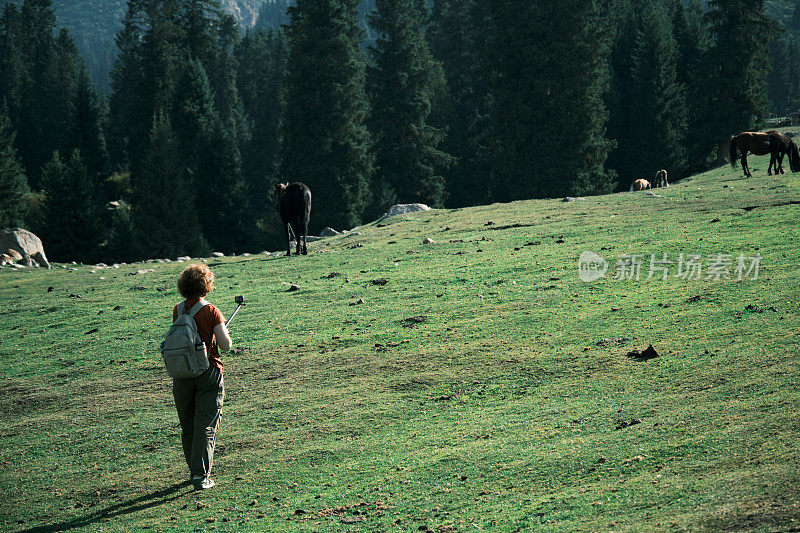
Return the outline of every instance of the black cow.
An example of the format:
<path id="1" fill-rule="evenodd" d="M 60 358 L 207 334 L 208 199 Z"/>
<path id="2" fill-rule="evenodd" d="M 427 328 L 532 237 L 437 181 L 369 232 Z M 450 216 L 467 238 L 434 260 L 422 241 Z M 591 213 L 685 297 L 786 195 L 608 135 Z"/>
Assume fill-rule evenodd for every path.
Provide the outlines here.
<path id="1" fill-rule="evenodd" d="M 276 208 L 286 229 L 287 256 L 291 255 L 291 237 L 289 231 L 290 224 L 296 241 L 296 255 L 301 254 L 301 236 L 302 238 L 302 254 L 307 255 L 306 240 L 311 208 L 311 192 L 307 186 L 299 182 L 289 183 L 276 183 L 275 188 L 275 196 Z"/>

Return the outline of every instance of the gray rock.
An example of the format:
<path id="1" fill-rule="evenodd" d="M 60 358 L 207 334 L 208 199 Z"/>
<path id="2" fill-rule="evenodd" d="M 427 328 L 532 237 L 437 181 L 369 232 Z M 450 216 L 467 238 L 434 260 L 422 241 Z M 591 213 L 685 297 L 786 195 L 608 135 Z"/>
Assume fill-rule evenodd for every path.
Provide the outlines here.
<path id="1" fill-rule="evenodd" d="M 433 244 L 436 242 L 432 239 L 427 237 L 423 239 L 422 244 Z"/>
<path id="2" fill-rule="evenodd" d="M 584 198 L 580 197 L 566 197 L 561 201 L 566 202 L 572 202 L 584 200 Z"/>
<path id="3" fill-rule="evenodd" d="M 21 259 L 26 266 L 39 266 L 49 268 L 51 267 L 45 255 L 41 240 L 33 233 L 21 228 L 11 228 L 13 229 L 0 230 L 0 250 L 12 250 L 17 252 L 23 257 Z"/>
<path id="4" fill-rule="evenodd" d="M 324 227 L 320 232 L 320 237 L 329 237 L 334 236 L 341 235 L 341 232 L 339 232 L 334 229 L 329 227 Z"/>
<path id="5" fill-rule="evenodd" d="M 177 258 L 178 261 L 190 261 L 191 259 L 191 257 L 187 256 L 182 256 Z"/>
<path id="6" fill-rule="evenodd" d="M 211 256 L 219 258 L 220 257 L 224 257 L 225 255 L 224 253 L 218 252 L 213 252 L 212 251 Z"/>
<path id="7" fill-rule="evenodd" d="M 413 203 L 411 204 L 400 204 L 392 206 L 386 214 L 384 218 L 389 218 L 395 216 L 410 213 L 424 211 L 428 211 L 432 209 L 428 206 L 420 203 Z"/>

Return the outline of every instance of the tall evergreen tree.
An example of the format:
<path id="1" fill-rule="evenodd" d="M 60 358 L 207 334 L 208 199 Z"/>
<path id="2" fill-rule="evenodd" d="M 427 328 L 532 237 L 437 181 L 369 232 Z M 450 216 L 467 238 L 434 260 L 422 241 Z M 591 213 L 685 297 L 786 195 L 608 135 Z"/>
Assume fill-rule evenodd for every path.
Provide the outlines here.
<path id="1" fill-rule="evenodd" d="M 714 119 L 707 124 L 703 139 L 720 142 L 739 132 L 761 127 L 767 114 L 766 84 L 765 80 L 769 67 L 767 55 L 767 44 L 778 30 L 777 23 L 765 14 L 765 0 L 709 0 L 709 10 L 705 16 L 710 26 L 713 42 L 704 63 L 710 97 L 710 112 Z"/>
<path id="2" fill-rule="evenodd" d="M 431 122 L 448 132 L 441 149 L 457 159 L 445 172 L 447 197 L 447 204 L 454 207 L 484 204 L 490 201 L 489 186 L 492 169 L 491 70 L 489 58 L 491 27 L 491 15 L 489 3 L 475 0 L 436 0 L 433 4 L 432 22 L 428 32 L 434 57 L 442 63 L 448 89 L 432 113 Z"/>
<path id="3" fill-rule="evenodd" d="M 205 254 L 208 250 L 201 231 L 195 207 L 195 195 L 186 178 L 186 172 L 181 163 L 179 144 L 174 135 L 168 117 L 160 111 L 154 118 L 149 142 L 141 164 L 137 166 L 131 177 L 133 189 L 131 216 L 133 223 L 133 238 L 137 256 L 162 257 L 173 258 L 183 255 L 197 256 Z"/>
<path id="4" fill-rule="evenodd" d="M 359 224 L 367 202 L 367 189 L 374 163 L 369 152 L 370 137 L 365 124 L 367 105 L 365 90 L 365 66 L 360 44 L 363 33 L 357 22 L 357 0 L 300 0 L 289 11 L 291 22 L 288 28 L 290 42 L 289 71 L 286 86 L 286 107 L 283 120 L 281 174 L 285 179 L 305 182 L 310 188 L 315 201 L 312 222 L 313 226 L 351 227 Z"/>
<path id="5" fill-rule="evenodd" d="M 92 197 L 91 181 L 77 148 L 66 163 L 62 163 L 57 150 L 42 171 L 42 177 L 45 195 L 44 223 L 45 229 L 43 241 L 49 255 L 59 261 L 68 261 L 75 260 L 85 262 L 95 261 L 101 236 L 97 216 L 96 204 Z"/>
<path id="6" fill-rule="evenodd" d="M 427 123 L 436 96 L 435 91 L 443 86 L 435 81 L 442 71 L 429 52 L 424 32 L 427 16 L 425 6 L 417 0 L 376 0 L 377 10 L 369 19 L 378 36 L 375 47 L 370 49 L 375 66 L 368 69 L 367 79 L 372 106 L 372 112 L 369 123 L 375 139 L 376 169 L 374 180 L 372 215 L 379 215 L 394 203 L 420 202 L 440 207 L 445 199 L 444 180 L 436 171 L 449 164 L 452 158 L 437 148 L 444 134 Z"/>
<path id="7" fill-rule="evenodd" d="M 634 38 L 630 56 L 630 70 L 615 73 L 619 85 L 627 84 L 625 114 L 615 120 L 615 125 L 623 126 L 614 132 L 618 145 L 608 162 L 619 173 L 623 187 L 639 176 L 648 178 L 662 168 L 667 169 L 671 177 L 681 176 L 687 166 L 686 139 L 686 104 L 684 88 L 677 80 L 679 49 L 673 33 L 672 19 L 665 4 L 658 0 L 639 0 L 633 4 L 634 22 L 631 28 Z"/>
<path id="8" fill-rule="evenodd" d="M 782 114 L 788 112 L 789 88 L 789 74 L 788 39 L 781 35 L 769 43 L 768 54 L 770 65 L 770 70 L 767 76 L 767 95 L 770 107 L 769 106 L 770 113 L 775 113 Z"/>
<path id="9" fill-rule="evenodd" d="M 687 126 L 688 135 L 686 144 L 688 165 L 686 173 L 705 171 L 708 167 L 713 144 L 700 139 L 700 134 L 711 119 L 709 94 L 706 75 L 704 71 L 704 59 L 710 44 L 710 34 L 703 16 L 703 6 L 699 0 L 690 0 L 686 5 L 676 0 L 673 18 L 674 31 L 679 51 L 677 81 L 683 85 L 686 94 Z"/>
<path id="10" fill-rule="evenodd" d="M 283 31 L 266 31 L 258 29 L 247 34 L 236 48 L 237 66 L 237 81 L 246 115 L 249 119 L 250 139 L 242 148 L 242 173 L 250 202 L 249 209 L 258 222 L 275 213 L 271 200 L 272 184 L 277 180 L 277 169 L 280 146 L 279 135 L 281 110 L 283 106 L 283 87 L 286 76 L 288 49 L 287 39 Z M 281 235 L 272 242 L 262 242 L 260 245 L 281 246 Z"/>
<path id="11" fill-rule="evenodd" d="M 800 45 L 796 37 L 790 36 L 787 45 L 787 64 L 786 68 L 787 90 L 787 111 L 792 112 L 800 111 Z"/>
<path id="12" fill-rule="evenodd" d="M 0 110 L 0 228 L 7 228 L 22 225 L 24 220 L 27 206 L 27 197 L 29 192 L 28 183 L 14 144 L 15 136 L 11 122 L 8 116 L 6 105 L 4 101 Z"/>
<path id="13" fill-rule="evenodd" d="M 506 200 L 608 192 L 613 187 L 613 175 L 603 168 L 612 144 L 605 136 L 607 114 L 602 97 L 607 87 L 607 38 L 596 0 L 572 0 L 565 2 L 524 3 L 511 0 L 493 0 L 495 65 L 496 128 L 500 149 L 496 188 L 499 199 Z"/>
<path id="14" fill-rule="evenodd" d="M 100 97 L 91 83 L 85 65 L 80 65 L 79 72 L 73 97 L 70 103 L 69 121 L 66 133 L 65 148 L 74 148 L 78 149 L 92 181 L 93 188 L 98 192 L 98 199 L 104 202 L 111 199 L 106 197 L 103 191 L 103 182 L 109 174 L 109 158 L 105 141 L 103 107 Z"/>

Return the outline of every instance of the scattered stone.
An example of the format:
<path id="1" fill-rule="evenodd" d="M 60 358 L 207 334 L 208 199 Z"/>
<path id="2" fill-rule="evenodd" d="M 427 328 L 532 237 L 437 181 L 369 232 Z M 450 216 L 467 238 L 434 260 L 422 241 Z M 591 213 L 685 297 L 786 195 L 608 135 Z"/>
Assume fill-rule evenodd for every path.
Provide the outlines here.
<path id="1" fill-rule="evenodd" d="M 218 257 L 216 258 L 225 257 L 225 254 L 220 252 L 212 252 L 211 255 L 213 257 Z"/>
<path id="2" fill-rule="evenodd" d="M 334 229 L 329 227 L 324 227 L 320 232 L 320 237 L 328 237 L 335 236 L 343 234 L 342 233 Z"/>
<path id="3" fill-rule="evenodd" d="M 47 292 L 52 292 L 54 289 L 54 287 L 50 286 L 49 288 L 48 286 Z"/>
<path id="4" fill-rule="evenodd" d="M 428 211 L 432 209 L 428 206 L 420 203 L 413 203 L 409 204 L 400 204 L 392 206 L 384 216 L 383 218 L 388 218 L 404 214 L 423 211 Z"/>
<path id="5" fill-rule="evenodd" d="M 295 516 L 296 515 L 301 515 L 306 513 L 308 511 L 306 511 L 302 509 L 298 509 L 294 511 Z"/>
<path id="6" fill-rule="evenodd" d="M 300 289 L 299 285 L 295 284 L 291 284 L 287 292 L 292 292 L 299 291 Z"/>
<path id="7" fill-rule="evenodd" d="M 404 318 L 403 321 L 404 322 L 411 324 L 416 324 L 425 322 L 427 320 L 427 316 L 423 315 L 418 315 L 420 316 L 415 316 Z"/>
<path id="8" fill-rule="evenodd" d="M 84 333 L 84 335 L 86 335 L 98 332 L 99 331 L 98 328 L 94 328 Z"/>
<path id="9" fill-rule="evenodd" d="M 566 203 L 568 202 L 572 202 L 584 200 L 584 198 L 580 197 L 568 197 L 570 196 L 563 198 L 562 202 Z"/>
<path id="10" fill-rule="evenodd" d="M 133 286 L 129 289 L 132 291 L 135 291 L 146 290 L 147 288 L 143 286 Z"/>
<path id="11" fill-rule="evenodd" d="M 423 239 L 422 244 L 433 244 L 436 242 L 432 239 L 427 237 Z"/>
<path id="12" fill-rule="evenodd" d="M 118 305 L 113 308 L 113 311 L 117 311 L 122 309 L 123 307 L 120 305 Z"/>
<path id="13" fill-rule="evenodd" d="M 323 276 L 322 280 L 323 279 L 332 279 L 336 277 L 340 276 L 343 274 L 336 272 L 332 272 L 326 276 Z"/>
<path id="14" fill-rule="evenodd" d="M 380 278 L 371 280 L 371 284 L 378 286 L 382 286 L 386 285 L 389 281 L 388 279 L 384 278 Z"/>
<path id="15" fill-rule="evenodd" d="M 696 295 L 691 297 L 686 300 L 687 303 L 693 303 L 701 300 L 704 298 L 700 295 Z"/>
<path id="16" fill-rule="evenodd" d="M 177 257 L 177 261 L 190 261 L 191 259 L 191 257 L 187 256 L 179 256 L 181 257 Z"/>
<path id="17" fill-rule="evenodd" d="M 626 428 L 635 425 L 641 424 L 641 420 L 637 418 L 633 418 L 629 421 L 624 421 L 626 420 L 618 421 L 616 428 L 615 426 L 615 430 L 618 430 Z"/>
<path id="18" fill-rule="evenodd" d="M 715 218 L 711 220 L 710 223 L 714 223 L 719 222 L 722 220 L 718 218 Z"/>
<path id="19" fill-rule="evenodd" d="M 488 221 L 488 222 L 483 225 L 486 226 L 492 226 L 496 224 L 492 221 Z"/>
<path id="20" fill-rule="evenodd" d="M 364 298 L 358 298 L 356 301 L 352 302 L 349 304 L 350 306 L 361 305 L 365 303 L 366 302 L 362 299 Z"/>

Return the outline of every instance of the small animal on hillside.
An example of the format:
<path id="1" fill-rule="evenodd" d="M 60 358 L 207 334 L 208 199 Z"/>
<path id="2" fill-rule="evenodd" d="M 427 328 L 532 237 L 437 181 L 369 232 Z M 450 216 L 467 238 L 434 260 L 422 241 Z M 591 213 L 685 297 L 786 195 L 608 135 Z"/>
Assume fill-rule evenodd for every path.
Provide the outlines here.
<path id="1" fill-rule="evenodd" d="M 764 155 L 771 154 L 772 146 L 777 140 L 771 138 L 769 134 L 761 132 L 743 132 L 731 138 L 729 150 L 731 166 L 735 168 L 737 159 L 741 156 L 741 162 L 745 177 L 752 177 L 747 160 L 748 153 L 752 153 L 755 155 Z"/>
<path id="2" fill-rule="evenodd" d="M 655 179 L 653 184 L 653 188 L 665 187 L 669 187 L 668 176 L 667 171 L 662 169 L 656 173 Z"/>
<path id="3" fill-rule="evenodd" d="M 771 158 L 768 170 L 768 176 L 772 169 L 776 175 L 779 173 L 783 174 L 782 162 L 785 155 L 789 155 L 790 168 L 792 172 L 796 172 L 800 171 L 800 153 L 797 146 L 791 138 L 775 130 L 771 130 L 766 132 L 770 137 Z"/>
<path id="4" fill-rule="evenodd" d="M 285 227 L 286 234 L 287 256 L 291 256 L 291 238 L 289 230 L 290 226 L 295 237 L 296 243 L 296 250 L 295 255 L 307 255 L 307 246 L 306 241 L 311 208 L 311 191 L 305 184 L 298 182 L 292 183 L 275 183 L 275 198 L 276 208 Z"/>
<path id="5" fill-rule="evenodd" d="M 651 184 L 648 180 L 642 179 L 637 179 L 631 184 L 630 192 L 635 191 L 647 190 L 652 188 Z"/>

